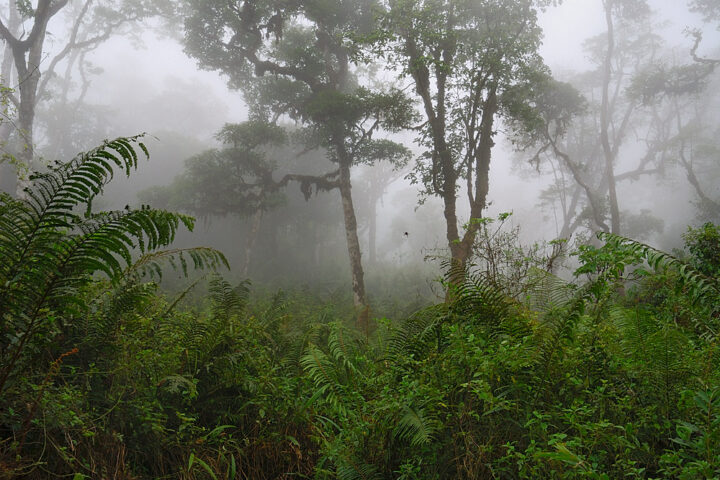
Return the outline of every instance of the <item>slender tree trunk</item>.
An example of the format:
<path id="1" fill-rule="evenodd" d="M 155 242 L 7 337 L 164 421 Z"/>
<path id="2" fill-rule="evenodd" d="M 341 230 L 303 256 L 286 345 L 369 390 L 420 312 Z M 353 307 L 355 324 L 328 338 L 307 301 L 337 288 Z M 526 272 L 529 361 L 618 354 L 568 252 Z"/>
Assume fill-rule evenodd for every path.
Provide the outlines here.
<path id="1" fill-rule="evenodd" d="M 576 185 L 572 195 L 570 203 L 567 208 L 563 210 L 563 224 L 558 236 L 561 239 L 565 239 L 569 240 L 575 231 L 578 224 L 578 218 L 575 214 L 581 195 L 582 189 L 579 185 Z"/>
<path id="2" fill-rule="evenodd" d="M 580 167 L 572 160 L 568 154 L 559 149 L 554 140 L 548 135 L 547 135 L 554 152 L 564 163 L 571 173 L 577 185 L 581 187 L 584 191 L 589 204 L 593 220 L 598 227 L 605 231 L 609 230 L 605 223 L 600 206 L 601 205 L 596 196 L 595 192 L 583 178 Z"/>
<path id="3" fill-rule="evenodd" d="M 245 253 L 244 261 L 241 273 L 244 278 L 248 277 L 250 263 L 252 258 L 253 249 L 257 239 L 263 214 L 262 210 L 258 209 L 252 216 L 251 223 L 251 227 L 246 240 Z"/>
<path id="4" fill-rule="evenodd" d="M 350 167 L 347 162 L 342 162 L 339 169 L 339 188 L 342 202 L 347 245 L 350 263 L 352 279 L 353 300 L 356 307 L 363 309 L 367 307 L 367 302 L 364 281 L 364 275 L 361 258 L 361 251 L 357 231 L 357 222 L 353 202 L 351 188 Z"/>
<path id="5" fill-rule="evenodd" d="M 615 234 L 620 234 L 620 218 L 614 171 L 614 166 L 615 154 L 609 140 L 610 112 L 609 86 L 612 78 L 612 62 L 615 46 L 614 33 L 614 29 L 612 17 L 612 9 L 614 0 L 604 0 L 606 22 L 608 30 L 607 35 L 607 51 L 604 64 L 601 115 L 601 129 L 600 136 L 605 159 L 605 177 L 608 184 L 609 197 L 611 221 L 611 232 Z"/>
<path id="6" fill-rule="evenodd" d="M 368 230 L 369 258 L 369 263 L 372 265 L 376 264 L 377 260 L 376 253 L 377 220 L 377 205 L 378 197 L 374 195 L 370 202 L 370 209 L 368 223 L 369 223 Z"/>
<path id="7" fill-rule="evenodd" d="M 2 63 L 0 67 L 0 81 L 4 87 L 12 88 L 14 86 L 13 63 L 13 52 L 10 43 L 6 41 L 3 51 L 3 56 Z M 0 191 L 8 193 L 14 193 L 17 185 L 17 174 L 14 167 L 7 162 L 0 158 Z M 3 119 L 0 122 L 0 149 L 2 154 L 8 153 L 6 149 L 11 136 L 14 129 L 14 125 L 11 119 Z M 10 1 L 8 13 L 8 30 L 13 35 L 17 35 L 17 31 L 20 23 L 20 19 L 15 1 Z M 9 98 L 3 98 L 3 102 L 11 103 Z"/>
<path id="8" fill-rule="evenodd" d="M 45 34 L 45 27 L 42 27 L 40 34 L 30 48 L 26 61 L 24 52 L 19 49 L 14 49 L 15 64 L 18 71 L 18 75 L 20 95 L 20 104 L 18 114 L 19 125 L 25 144 L 19 157 L 30 165 L 34 155 L 34 142 L 33 129 L 38 86 L 40 79 L 40 64 L 42 60 L 42 50 Z"/>

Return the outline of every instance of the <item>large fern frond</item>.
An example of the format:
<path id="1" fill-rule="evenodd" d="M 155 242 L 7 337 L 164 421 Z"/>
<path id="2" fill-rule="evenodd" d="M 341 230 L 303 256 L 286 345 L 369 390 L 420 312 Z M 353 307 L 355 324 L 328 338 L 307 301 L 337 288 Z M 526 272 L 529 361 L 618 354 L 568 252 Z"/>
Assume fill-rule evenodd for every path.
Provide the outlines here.
<path id="1" fill-rule="evenodd" d="M 447 304 L 440 304 L 422 310 L 409 317 L 394 334 L 389 342 L 388 351 L 391 357 L 400 358 L 413 357 L 417 359 L 422 358 L 438 347 L 442 348 L 443 342 L 441 327 L 443 323 L 447 321 L 449 317 Z"/>
<path id="2" fill-rule="evenodd" d="M 546 312 L 555 308 L 566 306 L 572 300 L 577 286 L 567 282 L 551 273 L 541 269 L 534 268 L 529 272 L 527 286 L 524 290 L 525 294 L 521 300 L 532 310 L 538 312 Z"/>
<path id="3" fill-rule="evenodd" d="M 81 294 L 81 287 L 91 281 L 96 273 L 103 272 L 116 286 L 122 279 L 137 249 L 144 254 L 170 244 L 181 226 L 192 230 L 195 220 L 189 216 L 144 207 L 111 212 L 92 213 L 92 201 L 112 178 L 116 167 L 128 174 L 138 165 L 137 148 L 148 154 L 139 137 L 115 139 L 66 163 L 55 163 L 47 172 L 32 175 L 32 184 L 25 190 L 25 198 L 14 199 L 0 194 L 0 287 L 0 392 L 13 371 L 24 348 L 41 324 L 49 325 L 67 314 L 77 313 L 87 306 Z M 222 255 L 198 253 L 196 260 L 223 261 Z"/>
<path id="4" fill-rule="evenodd" d="M 4 221 L 0 226 L 0 248 L 7 259 L 0 269 L 0 274 L 11 278 L 13 272 L 34 252 L 33 245 L 42 244 L 62 233 L 57 229 L 71 229 L 78 223 L 79 217 L 77 207 L 90 205 L 94 198 L 112 178 L 116 167 L 123 169 L 128 176 L 132 169 L 136 168 L 139 160 L 134 148 L 135 144 L 148 156 L 147 149 L 138 136 L 107 141 L 96 149 L 79 155 L 68 163 L 55 162 L 46 173 L 36 173 L 31 176 L 32 185 L 25 189 L 26 199 L 8 201 L 7 197 L 3 199 Z"/>
<path id="5" fill-rule="evenodd" d="M 146 253 L 125 270 L 123 274 L 124 278 L 141 278 L 146 277 L 153 279 L 162 280 L 163 267 L 168 264 L 173 270 L 178 271 L 184 276 L 188 277 L 188 268 L 191 267 L 195 270 L 217 270 L 221 267 L 229 268 L 229 264 L 223 253 L 210 247 L 193 247 L 189 248 L 168 249 Z"/>
<path id="6" fill-rule="evenodd" d="M 92 200 L 112 177 L 114 168 L 119 167 L 128 172 L 137 166 L 138 157 L 133 148 L 134 144 L 147 153 L 145 146 L 135 137 L 107 142 L 95 150 L 80 155 L 68 163 L 56 163 L 47 173 L 35 174 L 24 199 L 13 199 L 5 195 L 0 198 L 0 253 L 4 260 L 0 265 L 0 317 L 12 310 L 17 315 L 31 308 L 42 309 L 53 294 L 74 283 L 80 277 L 89 275 L 96 271 L 103 271 L 114 277 L 121 272 L 120 262 L 130 263 L 131 249 L 151 250 L 171 242 L 180 223 L 192 229 L 193 218 L 145 208 L 139 210 L 91 214 L 89 210 Z M 78 207 L 87 206 L 84 218 L 78 212 Z"/>

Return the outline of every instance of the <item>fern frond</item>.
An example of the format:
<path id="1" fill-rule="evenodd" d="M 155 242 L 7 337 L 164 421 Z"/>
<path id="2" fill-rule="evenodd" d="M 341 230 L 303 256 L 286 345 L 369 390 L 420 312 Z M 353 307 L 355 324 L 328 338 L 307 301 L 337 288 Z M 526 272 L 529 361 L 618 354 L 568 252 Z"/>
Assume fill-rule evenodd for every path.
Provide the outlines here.
<path id="1" fill-rule="evenodd" d="M 146 253 L 127 269 L 123 274 L 124 277 L 146 277 L 162 280 L 163 264 L 168 263 L 175 271 L 179 270 L 183 276 L 187 276 L 188 272 L 188 259 L 192 263 L 193 270 L 218 270 L 222 265 L 229 270 L 229 264 L 223 253 L 215 249 L 207 247 L 192 247 L 194 248 L 170 249 Z"/>
<path id="2" fill-rule="evenodd" d="M 146 148 L 139 140 L 141 136 L 108 141 L 94 150 L 84 153 L 67 163 L 56 162 L 46 173 L 36 173 L 31 176 L 32 185 L 25 190 L 28 199 L 11 202 L 7 214 L 18 218 L 11 231 L 12 235 L 5 237 L 8 232 L 4 225 L 0 226 L 0 251 L 11 251 L 14 247 L 18 252 L 7 267 L 10 277 L 15 269 L 34 253 L 33 245 L 47 243 L 46 235 L 55 236 L 58 228 L 72 229 L 78 222 L 77 207 L 90 204 L 94 198 L 113 177 L 114 168 L 119 167 L 129 175 L 131 170 L 137 168 L 138 158 L 132 146 L 137 145 L 146 153 Z"/>
<path id="3" fill-rule="evenodd" d="M 147 150 L 138 137 L 115 139 L 66 163 L 55 163 L 46 173 L 34 174 L 24 199 L 13 199 L 6 195 L 0 195 L 0 280 L 0 366 L 0 392 L 20 360 L 20 354 L 41 325 L 47 327 L 58 319 L 88 307 L 79 291 L 99 272 L 105 273 L 116 286 L 121 282 L 135 251 L 151 252 L 170 244 L 181 226 L 192 230 L 195 220 L 190 216 L 144 207 L 112 212 L 91 213 L 92 200 L 112 178 L 114 169 L 119 168 L 129 174 L 138 164 L 137 147 L 147 155 Z M 197 265 L 224 261 L 220 254 L 199 251 L 187 254 Z M 84 216 L 77 213 L 86 206 Z"/>
<path id="4" fill-rule="evenodd" d="M 668 269 L 672 269 L 677 272 L 684 285 L 687 289 L 691 299 L 711 306 L 716 305 L 720 296 L 720 282 L 716 279 L 707 276 L 675 257 L 636 240 L 605 232 L 598 232 L 597 237 L 610 245 L 618 248 L 622 247 L 628 249 L 633 253 L 645 259 L 650 266 L 657 271 Z"/>
<path id="5" fill-rule="evenodd" d="M 417 358 L 421 358 L 435 348 L 442 344 L 441 331 L 442 324 L 448 319 L 448 308 L 446 304 L 440 304 L 422 310 L 409 317 L 394 334 L 389 343 L 388 351 L 390 355 L 396 358 L 402 358 L 410 356 Z"/>
<path id="6" fill-rule="evenodd" d="M 538 312 L 546 312 L 555 308 L 566 306 L 573 298 L 576 287 L 551 273 L 541 269 L 533 268 L 529 274 L 528 285 L 525 291 L 525 297 L 522 301 L 531 309 Z"/>
<path id="7" fill-rule="evenodd" d="M 338 465 L 336 473 L 338 480 L 376 480 L 382 478 L 376 466 L 359 461 L 347 460 Z"/>
<path id="8" fill-rule="evenodd" d="M 300 359 L 300 363 L 303 368 L 315 385 L 318 394 L 324 396 L 325 400 L 337 411 L 342 415 L 345 415 L 346 410 L 343 404 L 344 389 L 342 383 L 342 375 L 338 372 L 337 367 L 330 358 L 315 345 L 310 345 L 307 350 L 307 353 Z"/>
<path id="9" fill-rule="evenodd" d="M 76 207 L 91 204 L 92 199 L 112 177 L 114 168 L 119 167 L 128 172 L 137 166 L 137 156 L 132 147 L 137 144 L 145 151 L 145 147 L 135 138 L 114 140 L 65 164 L 57 163 L 46 173 L 33 175 L 33 184 L 26 189 L 27 198 L 22 200 L 11 199 L 7 196 L 0 197 L 0 210 L 4 213 L 0 222 L 0 253 L 4 260 L 0 268 L 0 315 L 7 313 L 33 315 L 30 310 L 39 311 L 55 298 L 67 296 L 70 303 L 75 300 L 71 293 L 95 272 L 102 271 L 113 279 L 118 279 L 125 265 L 131 264 L 132 250 L 150 251 L 171 243 L 180 224 L 192 229 L 194 220 L 187 216 L 148 208 L 93 214 L 87 212 L 84 218 L 78 215 Z"/>
<path id="10" fill-rule="evenodd" d="M 405 406 L 403 415 L 399 420 L 394 432 L 395 436 L 400 440 L 409 442 L 412 447 L 419 447 L 431 443 L 435 435 L 442 425 L 436 416 L 422 408 L 413 408 Z"/>
<path id="11" fill-rule="evenodd" d="M 225 280 L 221 276 L 216 276 L 210 280 L 209 292 L 211 300 L 213 304 L 212 311 L 214 317 L 220 319 L 227 319 L 233 316 L 238 316 L 243 314 L 247 305 L 250 291 L 250 284 L 249 280 L 242 281 L 237 286 L 233 287 Z"/>
<path id="12" fill-rule="evenodd" d="M 335 363 L 340 365 L 349 371 L 352 375 L 359 375 L 360 371 L 355 363 L 355 356 L 352 349 L 354 341 L 350 336 L 350 332 L 340 324 L 335 323 L 331 325 L 331 330 L 328 339 L 328 347 L 331 355 Z"/>

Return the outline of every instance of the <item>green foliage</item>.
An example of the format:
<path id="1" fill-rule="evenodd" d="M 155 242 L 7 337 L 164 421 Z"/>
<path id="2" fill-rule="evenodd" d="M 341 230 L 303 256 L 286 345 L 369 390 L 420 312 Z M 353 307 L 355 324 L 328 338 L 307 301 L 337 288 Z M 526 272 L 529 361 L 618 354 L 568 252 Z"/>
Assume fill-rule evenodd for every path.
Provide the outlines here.
<path id="1" fill-rule="evenodd" d="M 33 336 L 29 337 L 2 397 L 8 408 L 0 414 L 0 431 L 13 433 L 0 440 L 0 459 L 12 474 L 41 479 L 47 470 L 70 476 L 154 478 L 279 478 L 290 473 L 301 477 L 354 479 L 597 478 L 714 478 L 720 471 L 718 448 L 720 429 L 720 351 L 716 344 L 717 279 L 715 273 L 716 227 L 707 225 L 686 235 L 689 256 L 685 261 L 633 240 L 605 233 L 603 247 L 580 247 L 577 283 L 569 283 L 545 270 L 547 259 L 518 247 L 514 241 L 486 242 L 485 259 L 502 259 L 494 270 L 486 260 L 474 268 L 448 270 L 446 279 L 454 279 L 448 301 L 422 309 L 405 318 L 379 320 L 377 329 L 361 332 L 348 325 L 355 316 L 347 298 L 333 294 L 320 301 L 306 291 L 250 296 L 249 282 L 232 283 L 218 276 L 211 276 L 203 304 L 187 305 L 183 292 L 172 302 L 162 299 L 147 278 L 157 278 L 165 264 L 183 270 L 191 265 L 204 267 L 222 264 L 223 257 L 211 250 L 153 252 L 144 233 L 145 253 L 136 261 L 98 256 L 70 271 L 79 279 L 63 287 L 72 304 L 49 294 Z M 87 233 L 75 228 L 100 216 L 58 209 L 58 232 L 38 221 L 44 237 L 27 236 L 44 260 L 32 263 L 36 269 L 52 264 L 55 243 Z M 11 326 L 24 298 L 14 292 L 4 319 Z M 91 272 L 109 272 L 108 278 L 81 276 L 80 266 Z M 9 200 L 2 207 L 20 209 L 26 200 Z M 28 273 L 17 279 L 38 281 Z M 27 218 L 36 210 L 26 206 Z"/>
<path id="2" fill-rule="evenodd" d="M 706 275 L 716 279 L 720 278 L 720 227 L 711 223 L 706 223 L 697 229 L 689 228 L 683 237 L 685 241 L 687 249 L 691 255 L 691 263 L 697 270 Z"/>
<path id="3" fill-rule="evenodd" d="M 169 245 L 182 224 L 192 230 L 193 219 L 184 215 L 144 207 L 112 212 L 92 212 L 92 201 L 112 178 L 116 168 L 128 174 L 138 166 L 137 147 L 147 155 L 147 150 L 138 137 L 113 140 L 66 163 L 56 163 L 45 173 L 34 174 L 23 198 L 15 199 L 5 195 L 0 198 L 0 253 L 5 260 L 0 270 L 0 396 L 5 404 L 16 406 L 28 392 L 35 391 L 23 421 L 11 428 L 21 440 L 10 446 L 19 456 L 26 440 L 30 437 L 37 410 L 49 406 L 63 409 L 61 396 L 57 405 L 51 401 L 52 395 L 63 392 L 71 398 L 79 392 L 77 385 L 55 384 L 55 377 L 59 375 L 64 365 L 112 352 L 113 346 L 131 314 L 154 303 L 156 285 L 140 283 L 144 273 L 158 270 L 157 262 L 163 259 L 178 262 L 186 275 L 188 258 L 198 268 L 215 268 L 228 263 L 221 253 L 211 249 L 192 249 L 157 252 L 158 248 Z M 73 413 L 79 406 L 68 406 L 73 426 L 81 425 L 86 434 L 88 417 L 83 413 Z M 134 263 L 133 257 L 137 251 L 145 255 Z M 63 424 L 63 415 L 51 421 Z M 41 365 L 49 365 L 50 369 L 45 374 Z M 103 274 L 108 278 L 102 282 L 97 274 Z M 18 418 L 11 411 L 9 418 Z"/>

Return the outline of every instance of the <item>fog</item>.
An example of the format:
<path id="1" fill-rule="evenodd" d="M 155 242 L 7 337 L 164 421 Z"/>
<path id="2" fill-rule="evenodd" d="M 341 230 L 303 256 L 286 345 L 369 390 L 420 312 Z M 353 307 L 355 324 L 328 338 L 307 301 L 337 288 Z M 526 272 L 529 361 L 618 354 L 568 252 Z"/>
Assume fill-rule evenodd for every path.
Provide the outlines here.
<path id="1" fill-rule="evenodd" d="M 353 260 L 352 241 L 339 187 L 326 188 L 294 177 L 281 186 L 244 185 L 247 191 L 262 192 L 263 206 L 222 198 L 240 190 L 205 191 L 202 196 L 226 201 L 232 207 L 202 207 L 189 191 L 171 193 L 172 188 L 216 188 L 208 182 L 194 186 L 186 169 L 186 161 L 210 149 L 228 149 L 216 136 L 224 125 L 246 122 L 262 107 L 271 114 L 264 117 L 290 132 L 286 145 L 251 150 L 268 162 L 275 183 L 287 176 L 321 176 L 342 165 L 333 142 L 325 139 L 304 144 L 296 137 L 304 127 L 318 135 L 327 127 L 309 113 L 281 108 L 279 94 L 269 97 L 268 106 L 259 105 L 262 89 L 280 88 L 275 84 L 250 84 L 251 67 L 235 68 L 231 60 L 199 57 L 204 49 L 191 45 L 194 33 L 185 31 L 191 13 L 180 8 L 170 16 L 129 20 L 76 59 L 72 54 L 60 60 L 35 103 L 32 168 L 40 169 L 51 160 L 64 160 L 109 138 L 146 133 L 150 156 L 130 178 L 114 180 L 94 207 L 108 209 L 145 203 L 198 216 L 196 232 L 180 235 L 178 246 L 209 245 L 224 251 L 233 266 L 231 276 L 251 278 L 257 285 L 287 288 L 302 286 L 349 293 L 355 261 L 361 261 L 369 297 L 379 302 L 393 285 L 407 285 L 407 295 L 421 300 L 437 293 L 434 282 L 442 273 L 442 260 L 450 255 L 442 195 L 428 190 L 415 163 L 435 147 L 425 131 L 428 122 L 411 75 L 398 75 L 403 66 L 387 64 L 391 56 L 400 57 L 401 38 L 365 50 L 363 57 L 350 63 L 350 71 L 375 68 L 373 89 L 386 92 L 394 85 L 406 96 L 416 115 L 409 123 L 377 126 L 372 139 L 388 139 L 408 149 L 406 164 L 393 169 L 377 157 L 352 163 L 351 183 L 361 258 Z M 610 144 L 616 177 L 639 167 L 644 172 L 617 183 L 620 233 L 668 249 L 678 247 L 687 226 L 718 220 L 720 166 L 716 133 L 720 126 L 718 84 L 719 18 L 713 17 L 712 2 L 647 1 L 654 14 L 643 18 L 630 12 L 614 12 L 616 47 L 608 80 Z M 584 99 L 584 109 L 574 113 L 560 131 L 547 121 L 558 151 L 570 155 L 588 188 L 583 191 L 560 155 L 525 130 L 520 140 L 509 111 L 500 110 L 495 121 L 487 197 L 481 209 L 483 218 L 494 219 L 506 211 L 513 214 L 502 222 L 486 223 L 475 233 L 478 250 L 485 231 L 515 232 L 514 243 L 527 247 L 568 235 L 568 249 L 615 221 L 600 147 L 603 59 L 607 52 L 607 25 L 601 0 L 568 0 L 539 12 L 538 23 L 544 37 L 538 51 L 555 80 L 571 83 Z M 85 2 L 71 1 L 68 7 L 49 21 L 39 70 L 43 75 L 68 42 L 73 15 Z M 630 98 L 631 85 L 671 89 L 673 67 L 692 70 L 697 85 L 685 85 L 686 91 L 657 91 L 652 99 Z M 23 158 L 18 109 L 9 108 L 6 119 L 5 151 Z M 467 200 L 466 170 L 458 169 L 457 221 L 462 239 L 472 213 Z M 22 87 L 16 68 L 4 68 L 3 84 L 19 92 Z M 10 18 L 11 1 L 0 1 L 0 17 L 6 25 Z M 280 36 L 267 26 L 263 56 L 274 47 L 269 37 Z M 497 96 L 506 95 L 519 81 L 506 78 Z M 703 33 L 693 59 L 691 28 Z M 651 85 L 651 72 L 667 74 L 667 83 Z M 538 107 L 538 90 L 531 90 L 525 101 L 532 108 Z M 656 38 L 645 47 L 638 35 L 651 29 Z M 13 193 L 12 176 L 5 165 L 3 187 Z M 598 196 L 595 220 L 588 196 Z M 398 48 L 394 54 L 375 54 L 380 48 Z M 562 190 L 549 190 L 556 179 L 563 180 Z M 369 126 L 348 126 L 355 136 Z M 337 90 L 349 93 L 354 78 Z M 123 3 L 95 1 L 112 9 Z M 10 48 L 4 49 L 4 64 L 9 64 Z M 693 8 L 709 5 L 706 16 Z M 452 154 L 462 155 L 465 147 L 459 145 Z M 640 0 L 618 3 L 644 6 Z M 598 48 L 593 56 L 586 49 L 593 44 Z M 572 257 L 567 257 L 567 273 L 572 269 Z M 481 253 L 467 261 L 480 263 Z M 22 25 L 33 28 L 30 16 Z"/>

